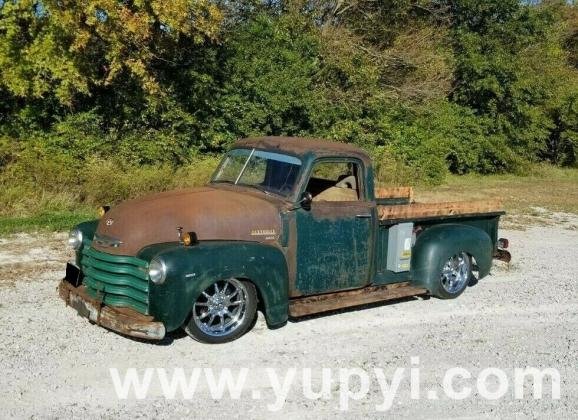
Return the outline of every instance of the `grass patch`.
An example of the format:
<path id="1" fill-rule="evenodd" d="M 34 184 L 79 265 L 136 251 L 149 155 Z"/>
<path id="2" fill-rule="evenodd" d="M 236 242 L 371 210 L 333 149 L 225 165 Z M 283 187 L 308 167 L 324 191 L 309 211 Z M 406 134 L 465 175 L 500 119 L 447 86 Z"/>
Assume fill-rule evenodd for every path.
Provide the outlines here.
<path id="1" fill-rule="evenodd" d="M 132 165 L 112 160 L 96 159 L 86 162 L 80 167 L 65 163 L 54 165 L 44 161 L 38 163 L 33 160 L 25 160 L 19 161 L 0 171 L 0 235 L 21 232 L 44 231 L 67 231 L 79 222 L 95 218 L 96 208 L 102 205 L 114 205 L 124 200 L 141 196 L 160 191 L 204 185 L 208 181 L 218 162 L 216 157 L 198 158 L 194 163 L 179 167 L 172 167 L 165 165 Z"/>
<path id="2" fill-rule="evenodd" d="M 528 176 L 506 175 L 493 175 L 483 176 L 479 175 L 449 176 L 442 185 L 434 187 L 420 186 L 416 187 L 416 200 L 424 202 L 443 201 L 480 200 L 491 198 L 503 199 L 505 210 L 515 215 L 532 215 L 536 213 L 536 208 L 542 208 L 552 211 L 578 214 L 578 169 L 564 169 L 548 166 L 536 166 Z"/>
<path id="3" fill-rule="evenodd" d="M 51 212 L 41 213 L 37 215 L 25 217 L 0 217 L 0 235 L 12 234 L 14 233 L 40 231 L 66 231 L 70 229 L 75 225 L 83 221 L 94 219 L 96 214 L 84 211 L 76 212 Z"/>
<path id="4" fill-rule="evenodd" d="M 495 175 L 483 176 L 477 175 L 449 176 L 442 185 L 434 187 L 418 186 L 416 190 L 416 201 L 424 202 L 501 199 L 507 214 L 502 220 L 502 226 L 511 229 L 525 229 L 529 226 L 547 226 L 563 224 L 569 221 L 562 215 L 552 215 L 553 212 L 578 214 L 578 169 L 564 169 L 552 167 L 537 166 L 527 176 L 507 175 Z M 576 229 L 575 223 L 565 224 L 570 229 Z"/>

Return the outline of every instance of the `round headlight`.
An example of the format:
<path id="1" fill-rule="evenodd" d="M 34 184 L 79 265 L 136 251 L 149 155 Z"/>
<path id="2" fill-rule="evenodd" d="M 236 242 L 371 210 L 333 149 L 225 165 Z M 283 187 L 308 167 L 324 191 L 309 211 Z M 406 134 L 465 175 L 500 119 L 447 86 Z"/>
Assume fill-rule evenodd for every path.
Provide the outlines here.
<path id="1" fill-rule="evenodd" d="M 161 284 L 165 281 L 166 277 L 167 271 L 165 263 L 161 260 L 155 258 L 150 262 L 148 272 L 150 280 L 155 284 Z"/>
<path id="2" fill-rule="evenodd" d="M 74 229 L 69 233 L 68 244 L 75 250 L 79 250 L 82 245 L 83 240 L 83 236 L 82 232 L 78 229 Z"/>

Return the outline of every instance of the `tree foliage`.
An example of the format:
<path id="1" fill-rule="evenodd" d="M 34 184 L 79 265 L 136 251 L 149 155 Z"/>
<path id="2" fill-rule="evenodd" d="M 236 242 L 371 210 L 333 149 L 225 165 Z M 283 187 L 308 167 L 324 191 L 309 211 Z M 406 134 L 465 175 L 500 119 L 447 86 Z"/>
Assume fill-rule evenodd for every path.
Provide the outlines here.
<path id="1" fill-rule="evenodd" d="M 238 137 L 254 135 L 289 135 L 325 137 L 358 144 L 371 152 L 384 179 L 392 171 L 402 170 L 415 180 L 440 181 L 446 173 L 520 171 L 530 162 L 543 161 L 575 167 L 578 144 L 578 11 L 575 5 L 562 0 L 550 0 L 531 4 L 513 0 L 306 0 L 225 2 L 212 0 L 13 0 L 0 2 L 0 165 L 6 169 L 27 157 L 82 162 L 95 158 L 112 158 L 135 164 L 183 165 L 205 154 L 219 153 Z"/>
<path id="2" fill-rule="evenodd" d="M 176 65 L 190 59 L 187 44 L 200 45 L 207 39 L 214 39 L 218 34 L 223 16 L 220 9 L 207 0 L 179 0 L 168 2 L 157 0 L 130 1 L 104 0 L 93 1 L 29 0 L 3 2 L 1 23 L 2 39 L 0 54 L 4 86 L 17 97 L 30 98 L 42 98 L 52 93 L 63 105 L 72 107 L 85 96 L 91 95 L 96 88 L 123 83 L 130 79 L 148 95 L 163 94 L 161 67 L 166 64 Z"/>

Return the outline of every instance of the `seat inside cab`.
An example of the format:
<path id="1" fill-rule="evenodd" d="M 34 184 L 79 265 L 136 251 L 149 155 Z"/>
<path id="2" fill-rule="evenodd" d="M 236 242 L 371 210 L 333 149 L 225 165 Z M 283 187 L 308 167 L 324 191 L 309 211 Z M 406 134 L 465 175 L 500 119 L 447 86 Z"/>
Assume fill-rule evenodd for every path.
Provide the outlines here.
<path id="1" fill-rule="evenodd" d="M 357 164 L 350 162 L 339 162 L 329 161 L 327 162 L 320 162 L 315 165 L 310 178 L 307 189 L 312 194 L 314 202 L 331 201 L 359 201 L 359 169 Z"/>

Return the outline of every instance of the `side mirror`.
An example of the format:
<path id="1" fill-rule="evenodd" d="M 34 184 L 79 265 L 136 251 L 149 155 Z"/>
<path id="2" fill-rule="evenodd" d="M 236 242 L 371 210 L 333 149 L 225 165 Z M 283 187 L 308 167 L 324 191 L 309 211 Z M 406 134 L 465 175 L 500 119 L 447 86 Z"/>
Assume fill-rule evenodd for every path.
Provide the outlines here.
<path id="1" fill-rule="evenodd" d="M 313 197 L 311 193 L 307 191 L 306 191 L 302 194 L 301 199 L 299 202 L 300 206 L 306 210 L 310 210 L 312 201 L 313 201 Z"/>

